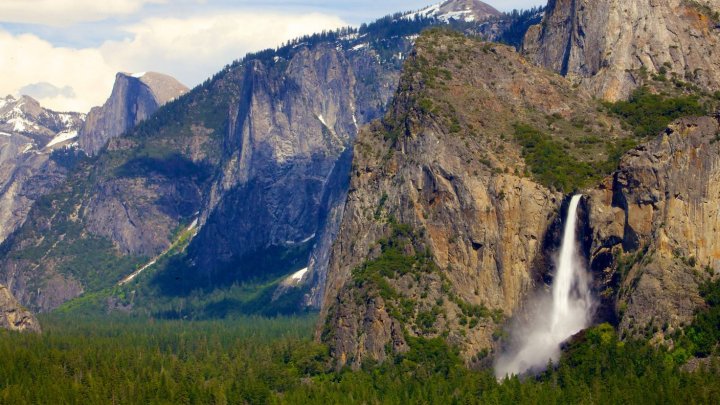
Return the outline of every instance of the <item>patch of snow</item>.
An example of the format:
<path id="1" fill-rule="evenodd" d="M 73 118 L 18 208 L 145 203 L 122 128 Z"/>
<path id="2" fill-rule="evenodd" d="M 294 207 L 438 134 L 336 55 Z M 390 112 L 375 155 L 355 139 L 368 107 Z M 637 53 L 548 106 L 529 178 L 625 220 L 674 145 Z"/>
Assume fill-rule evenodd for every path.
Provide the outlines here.
<path id="1" fill-rule="evenodd" d="M 5 132 L 4 132 L 0 132 L 0 136 L 10 137 L 13 135 Z"/>
<path id="2" fill-rule="evenodd" d="M 447 23 L 451 20 L 462 21 L 472 22 L 476 18 L 472 14 L 472 10 L 464 10 L 462 11 L 458 11 L 448 12 L 444 14 L 436 16 L 438 19 Z"/>
<path id="3" fill-rule="evenodd" d="M 9 120 L 8 119 L 8 123 L 13 124 L 13 131 L 19 132 L 23 132 L 27 131 L 28 127 L 32 127 L 34 125 L 33 124 L 21 117 L 16 117 L 18 118 L 13 118 Z"/>
<path id="4" fill-rule="evenodd" d="M 357 33 L 353 33 L 344 36 L 339 39 L 342 40 L 347 41 L 351 41 L 359 38 Z"/>
<path id="5" fill-rule="evenodd" d="M 354 112 L 352 116 L 354 124 L 357 130 L 359 128 L 355 113 Z"/>
<path id="6" fill-rule="evenodd" d="M 317 117 L 321 123 L 325 126 L 329 128 L 329 127 L 324 119 L 324 118 L 322 114 Z"/>
<path id="7" fill-rule="evenodd" d="M 140 73 L 136 73 L 132 74 L 132 77 L 137 78 L 142 78 L 145 74 L 146 76 L 147 72 L 138 72 Z"/>
<path id="8" fill-rule="evenodd" d="M 367 43 L 361 43 L 351 48 L 351 50 L 356 51 L 362 50 L 363 49 L 369 46 L 369 44 Z"/>
<path id="9" fill-rule="evenodd" d="M 27 143 L 25 146 L 24 150 L 20 153 L 24 154 L 28 153 L 34 146 L 34 144 L 32 143 Z"/>
<path id="10" fill-rule="evenodd" d="M 65 131 L 58 133 L 54 139 L 49 142 L 46 146 L 46 148 L 49 148 L 55 145 L 69 140 L 77 137 L 78 135 L 78 131 L 76 130 L 72 130 L 68 131 Z"/>
<path id="11" fill-rule="evenodd" d="M 70 114 L 66 114 L 62 113 L 58 115 L 62 123 L 67 126 L 73 123 L 73 118 Z"/>
<path id="12" fill-rule="evenodd" d="M 308 269 L 307 267 L 295 272 L 292 276 L 291 274 L 290 279 L 298 282 L 301 280 L 308 271 Z"/>
<path id="13" fill-rule="evenodd" d="M 440 11 L 441 3 L 437 3 L 437 4 L 427 7 L 416 12 L 409 13 L 401 17 L 402 19 L 409 20 L 413 20 L 417 17 L 425 17 L 425 18 L 434 16 Z"/>
<path id="14" fill-rule="evenodd" d="M 314 232 L 313 234 L 302 240 L 298 242 L 292 241 L 286 241 L 285 244 L 288 245 L 294 245 L 306 243 L 315 238 L 316 234 Z"/>

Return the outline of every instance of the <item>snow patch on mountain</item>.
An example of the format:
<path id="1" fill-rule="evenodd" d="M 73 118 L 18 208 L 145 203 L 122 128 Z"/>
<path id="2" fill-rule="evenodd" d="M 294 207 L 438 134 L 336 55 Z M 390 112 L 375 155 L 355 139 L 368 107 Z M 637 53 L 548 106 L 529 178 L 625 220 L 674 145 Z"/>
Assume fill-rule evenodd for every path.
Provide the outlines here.
<path id="1" fill-rule="evenodd" d="M 78 135 L 78 131 L 76 130 L 68 130 L 70 131 L 65 131 L 61 132 L 46 145 L 46 148 L 49 148 L 53 146 L 67 141 L 77 137 Z"/>

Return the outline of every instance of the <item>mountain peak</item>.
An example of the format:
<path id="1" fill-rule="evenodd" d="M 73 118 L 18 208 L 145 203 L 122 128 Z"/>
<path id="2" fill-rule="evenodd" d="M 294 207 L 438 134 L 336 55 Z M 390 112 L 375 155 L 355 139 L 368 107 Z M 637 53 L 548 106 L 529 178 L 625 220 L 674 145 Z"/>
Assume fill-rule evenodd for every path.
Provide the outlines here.
<path id="1" fill-rule="evenodd" d="M 490 18 L 499 16 L 503 14 L 493 7 L 479 0 L 449 0 L 444 2 L 438 3 L 427 7 L 419 11 L 409 14 L 404 18 L 411 19 L 418 17 L 432 18 L 433 17 L 446 22 L 452 20 L 470 22 L 486 20 Z"/>
<path id="2" fill-rule="evenodd" d="M 109 139 L 116 137 L 148 118 L 161 106 L 185 94 L 189 89 L 173 77 L 164 74 L 153 72 L 132 73 L 120 72 L 116 75 L 115 83 L 110 97 L 102 107 L 93 108 L 89 114 L 86 122 L 80 132 L 80 146 L 89 154 L 95 154 L 106 144 Z"/>

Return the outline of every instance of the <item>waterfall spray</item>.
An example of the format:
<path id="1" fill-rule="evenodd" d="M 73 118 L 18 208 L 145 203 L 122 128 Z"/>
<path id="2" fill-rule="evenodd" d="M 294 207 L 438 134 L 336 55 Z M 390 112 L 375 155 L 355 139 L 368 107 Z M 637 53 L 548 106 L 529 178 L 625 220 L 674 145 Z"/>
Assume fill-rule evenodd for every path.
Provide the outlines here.
<path id="1" fill-rule="evenodd" d="M 563 233 L 561 248 L 557 262 L 557 270 L 553 281 L 551 302 L 547 296 L 538 298 L 538 302 L 530 308 L 538 308 L 529 325 L 517 325 L 512 336 L 517 337 L 517 343 L 507 352 L 502 354 L 497 360 L 495 367 L 497 377 L 502 378 L 511 375 L 542 368 L 550 361 L 556 361 L 559 357 L 562 342 L 589 325 L 593 304 L 589 286 L 589 278 L 578 249 L 577 226 L 577 211 L 582 195 L 575 195 L 571 199 Z"/>

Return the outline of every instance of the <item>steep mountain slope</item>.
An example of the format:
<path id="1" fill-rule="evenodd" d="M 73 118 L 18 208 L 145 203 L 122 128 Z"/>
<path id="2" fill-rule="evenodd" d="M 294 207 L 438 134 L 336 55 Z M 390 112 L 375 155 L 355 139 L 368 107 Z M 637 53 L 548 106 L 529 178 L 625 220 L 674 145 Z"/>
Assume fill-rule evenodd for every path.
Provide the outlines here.
<path id="1" fill-rule="evenodd" d="M 66 170 L 51 158 L 52 151 L 62 147 L 75 140 L 84 115 L 73 113 L 59 113 L 42 108 L 38 102 L 30 97 L 24 96 L 18 99 L 9 96 L 0 100 L 0 242 L 21 225 L 35 200 L 63 181 Z"/>
<path id="2" fill-rule="evenodd" d="M 25 332 L 41 332 L 40 325 L 36 318 L 29 312 L 21 307 L 20 305 L 5 286 L 0 285 L 0 328 L 14 331 Z"/>
<path id="3" fill-rule="evenodd" d="M 549 256 L 556 236 L 553 230 L 564 197 L 553 188 L 570 190 L 602 177 L 612 159 L 606 151 L 627 136 L 617 121 L 599 112 L 598 105 L 587 93 L 573 89 L 570 82 L 545 70 L 531 66 L 510 47 L 471 40 L 459 34 L 435 31 L 421 35 L 406 64 L 400 86 L 388 115 L 362 132 L 356 143 L 350 190 L 340 233 L 333 249 L 323 308 L 324 322 L 318 336 L 329 344 L 338 363 L 359 366 L 364 360 L 382 360 L 394 352 L 404 352 L 411 337 L 442 337 L 459 347 L 468 364 L 480 360 L 492 349 L 507 316 L 513 315 L 549 269 Z M 589 133 L 600 134 L 604 142 L 587 142 Z M 565 176 L 583 178 L 572 185 Z M 544 170 L 555 169 L 550 177 Z"/>
<path id="4" fill-rule="evenodd" d="M 594 1 L 550 0 L 543 22 L 529 29 L 524 45 L 524 54 L 536 63 L 556 71 L 578 83 L 600 97 L 609 100 L 624 99 L 651 74 L 690 82 L 710 91 L 720 91 L 720 26 L 720 0 L 639 0 L 635 1 L 607 0 Z"/>
<path id="5" fill-rule="evenodd" d="M 115 82 L 111 95 L 102 107 L 95 107 L 89 112 L 87 119 L 80 132 L 79 143 L 81 148 L 90 155 L 94 155 L 107 144 L 110 139 L 121 135 L 149 117 L 161 106 L 179 97 L 189 90 L 174 78 L 163 74 L 151 72 L 144 72 L 137 74 L 118 73 Z"/>
<path id="6" fill-rule="evenodd" d="M 678 328 L 690 324 L 697 308 L 705 304 L 697 291 L 699 286 L 720 270 L 720 241 L 717 237 L 720 221 L 720 125 L 718 118 L 704 117 L 683 119 L 674 123 L 655 140 L 629 153 L 623 158 L 618 171 L 598 188 L 589 193 L 589 226 L 592 230 L 590 253 L 594 272 L 603 275 L 606 282 L 603 297 L 617 299 L 616 307 L 621 328 L 626 334 L 634 336 L 654 336 L 669 339 Z"/>

